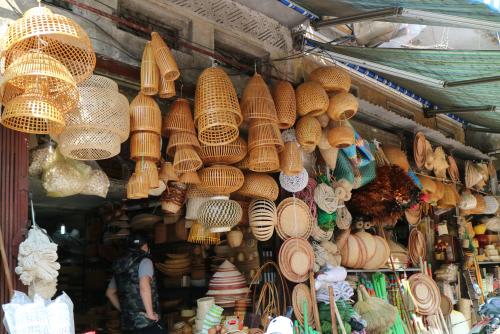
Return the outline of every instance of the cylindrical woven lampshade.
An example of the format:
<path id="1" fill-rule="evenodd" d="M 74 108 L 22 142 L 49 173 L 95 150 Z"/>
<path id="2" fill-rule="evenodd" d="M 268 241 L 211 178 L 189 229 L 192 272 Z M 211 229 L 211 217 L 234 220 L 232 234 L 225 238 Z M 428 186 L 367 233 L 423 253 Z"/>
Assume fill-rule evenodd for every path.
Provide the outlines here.
<path id="1" fill-rule="evenodd" d="M 295 92 L 293 86 L 287 81 L 278 81 L 274 87 L 272 94 L 276 109 L 278 120 L 278 125 L 280 129 L 287 129 L 293 126 L 296 120 L 296 101 Z"/>
<path id="2" fill-rule="evenodd" d="M 220 165 L 215 165 L 210 167 L 204 168 L 199 171 L 199 176 L 201 180 L 199 187 L 202 190 L 210 193 L 214 195 L 227 195 L 238 190 L 244 184 L 244 174 L 237 168 L 232 166 Z"/>
<path id="3" fill-rule="evenodd" d="M 5 90 L 6 86 L 9 86 L 9 94 L 3 94 L 1 102 L 5 105 L 13 98 L 30 89 L 35 86 L 47 87 L 47 91 L 51 98 L 57 105 L 60 112 L 65 113 L 75 109 L 79 100 L 79 94 L 76 83 L 68 69 L 60 62 L 51 56 L 38 52 L 28 52 L 15 60 L 5 71 L 2 83 L 2 89 Z"/>
<path id="4" fill-rule="evenodd" d="M 193 119 L 188 100 L 181 98 L 177 98 L 172 104 L 169 109 L 169 113 L 164 117 L 162 127 L 162 132 L 165 136 L 169 136 L 173 132 L 186 132 L 191 133 L 196 135 L 196 132 L 194 124 Z"/>
<path id="5" fill-rule="evenodd" d="M 131 134 L 130 139 L 130 155 L 131 159 L 137 161 L 143 158 L 155 161 L 159 161 L 161 156 L 160 145 L 160 135 L 150 132 L 136 132 Z"/>
<path id="6" fill-rule="evenodd" d="M 247 144 L 243 138 L 239 137 L 234 141 L 225 145 L 212 146 L 202 145 L 199 151 L 199 155 L 204 164 L 212 165 L 210 164 L 233 164 L 238 162 L 245 158 L 247 151 Z"/>
<path id="7" fill-rule="evenodd" d="M 191 146 L 186 146 L 182 147 L 177 147 L 174 158 L 173 167 L 177 174 L 181 174 L 189 172 L 199 170 L 202 166 L 202 162 L 197 153 Z"/>
<path id="8" fill-rule="evenodd" d="M 351 84 L 351 79 L 347 71 L 344 70 L 337 66 L 324 66 L 318 68 L 311 72 L 309 76 L 309 80 L 317 82 L 329 93 L 349 92 Z"/>
<path id="9" fill-rule="evenodd" d="M 210 232 L 208 228 L 206 228 L 198 222 L 193 222 L 188 238 L 188 242 L 193 243 L 205 245 L 216 245 L 220 243 L 220 233 L 214 233 Z"/>
<path id="10" fill-rule="evenodd" d="M 178 79 L 180 75 L 179 69 L 170 49 L 160 35 L 156 32 L 151 32 L 151 43 L 153 50 L 156 62 L 160 72 L 160 75 L 164 77 L 165 80 L 172 81 Z"/>
<path id="11" fill-rule="evenodd" d="M 179 178 L 179 182 L 190 185 L 197 185 L 201 184 L 201 178 L 200 180 L 198 173 L 195 171 L 191 171 L 193 172 L 189 172 L 182 174 Z"/>
<path id="12" fill-rule="evenodd" d="M 96 59 L 91 42 L 87 34 L 78 24 L 68 17 L 61 15 L 52 13 L 48 8 L 39 6 L 30 9 L 25 12 L 22 18 L 18 19 L 8 26 L 8 30 L 3 44 L 5 68 L 9 67 L 11 63 L 20 57 L 25 53 L 40 49 L 43 53 L 53 57 L 62 63 L 69 71 L 77 83 L 83 81 L 91 75 L 95 67 Z"/>
<path id="13" fill-rule="evenodd" d="M 182 146 L 190 146 L 199 149 L 200 145 L 197 138 L 195 134 L 190 133 L 186 132 L 174 132 L 170 137 L 166 151 L 169 156 L 174 156 L 176 148 Z"/>
<path id="14" fill-rule="evenodd" d="M 159 70 L 156 63 L 152 47 L 151 42 L 147 42 L 144 49 L 141 62 L 141 92 L 145 95 L 156 95 L 159 89 L 160 79 Z"/>
<path id="15" fill-rule="evenodd" d="M 275 105 L 268 87 L 261 75 L 255 73 L 245 87 L 241 101 L 241 107 L 245 120 L 260 119 L 264 119 L 276 122 L 278 121 Z"/>
<path id="16" fill-rule="evenodd" d="M 262 199 L 267 199 L 272 201 L 276 200 L 279 194 L 279 187 L 277 183 L 273 177 L 267 174 L 250 172 L 245 174 L 245 178 L 244 182 L 242 186 L 236 193 L 239 195 L 251 198 Z"/>
<path id="17" fill-rule="evenodd" d="M 329 106 L 327 110 L 327 113 L 330 118 L 335 121 L 340 121 L 347 120 L 353 117 L 357 113 L 358 107 L 358 102 L 357 98 L 353 95 L 349 93 L 339 93 L 329 98 Z"/>
<path id="18" fill-rule="evenodd" d="M 237 93 L 230 79 L 222 69 L 217 67 L 213 67 L 204 70 L 198 78 L 196 87 L 195 98 L 195 113 L 194 118 L 196 125 L 200 116 L 207 113 L 233 113 L 238 127 L 243 120 Z"/>
<path id="19" fill-rule="evenodd" d="M 153 98 L 140 93 L 132 101 L 130 105 L 130 129 L 132 133 L 138 131 L 148 131 L 160 135 L 161 131 L 162 124 L 161 111 L 157 103 Z"/>
<path id="20" fill-rule="evenodd" d="M 176 94 L 175 81 L 171 81 L 165 80 L 163 76 L 160 75 L 160 80 L 159 87 L 158 96 L 163 99 L 168 99 L 176 96 Z"/>
<path id="21" fill-rule="evenodd" d="M 321 85 L 315 82 L 305 82 L 298 86 L 295 93 L 296 99 L 297 114 L 301 116 L 309 115 L 312 116 L 317 116 L 325 113 L 327 109 L 329 104 L 329 100 L 328 96 L 326 92 L 321 86 Z"/>
<path id="22" fill-rule="evenodd" d="M 127 199 L 135 199 L 148 198 L 149 194 L 149 178 L 147 174 L 142 172 L 137 173 L 133 173 L 128 182 L 127 187 Z"/>
<path id="23" fill-rule="evenodd" d="M 283 173 L 289 176 L 293 176 L 297 175 L 301 173 L 303 169 L 302 159 L 302 155 L 299 148 L 297 143 L 295 141 L 285 142 L 284 150 L 280 154 L 280 168 Z"/>
<path id="24" fill-rule="evenodd" d="M 273 121 L 258 119 L 253 119 L 249 127 L 248 134 L 248 149 L 251 150 L 259 146 L 265 146 L 274 145 L 279 153 L 282 151 L 284 146 L 283 140 L 279 129 L 277 124 Z"/>
<path id="25" fill-rule="evenodd" d="M 328 140 L 331 146 L 338 149 L 344 148 L 354 144 L 355 140 L 354 130 L 349 126 L 345 125 L 343 126 L 339 126 L 331 128 L 328 133 Z"/>
<path id="26" fill-rule="evenodd" d="M 233 142 L 239 135 L 238 125 L 233 114 L 225 112 L 209 112 L 201 115 L 198 119 L 198 138 L 200 142 L 206 145 L 211 146 L 224 145 Z"/>
<path id="27" fill-rule="evenodd" d="M 156 162 L 149 160 L 142 160 L 144 161 L 140 161 L 136 162 L 135 169 L 135 173 L 137 174 L 142 173 L 146 174 L 147 177 L 149 181 L 149 186 L 151 189 L 159 187 L 159 178 L 158 169 L 156 165 Z"/>
<path id="28" fill-rule="evenodd" d="M 198 220 L 204 227 L 209 229 L 213 233 L 227 232 L 231 230 L 232 227 L 236 226 L 241 219 L 242 215 L 242 209 L 238 202 L 232 200 L 222 199 L 213 199 L 202 204 L 199 210 Z"/>
<path id="29" fill-rule="evenodd" d="M 279 156 L 275 145 L 268 145 L 266 146 L 258 146 L 249 151 L 249 170 L 256 172 L 270 172 L 277 171 L 280 166 Z"/>
<path id="30" fill-rule="evenodd" d="M 313 146 L 314 148 L 320 141 L 322 133 L 322 129 L 319 122 L 316 118 L 309 116 L 300 118 L 296 124 L 296 132 L 297 142 L 302 146 L 309 147 Z"/>
<path id="31" fill-rule="evenodd" d="M 77 108 L 65 114 L 66 127 L 58 138 L 59 147 L 62 154 L 75 160 L 98 160 L 111 158 L 119 153 L 121 144 L 129 137 L 130 121 L 127 98 L 118 92 L 118 85 L 111 79 L 101 76 L 94 75 L 79 85 L 80 100 Z"/>

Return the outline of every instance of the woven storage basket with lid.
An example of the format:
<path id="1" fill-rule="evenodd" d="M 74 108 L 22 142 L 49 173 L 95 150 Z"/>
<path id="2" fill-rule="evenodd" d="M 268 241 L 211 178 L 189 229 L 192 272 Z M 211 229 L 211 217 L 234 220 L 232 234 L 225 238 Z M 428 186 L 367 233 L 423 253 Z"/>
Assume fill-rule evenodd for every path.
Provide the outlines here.
<path id="1" fill-rule="evenodd" d="M 253 200 L 250 204 L 248 208 L 248 221 L 253 235 L 257 240 L 262 241 L 267 241 L 272 237 L 277 220 L 277 210 L 275 205 L 273 201 L 267 200 Z"/>
<path id="2" fill-rule="evenodd" d="M 130 139 L 130 156 L 132 160 L 138 160 L 143 158 L 152 160 L 159 161 L 161 156 L 160 145 L 160 135 L 152 132 L 136 132 L 131 134 Z"/>
<path id="3" fill-rule="evenodd" d="M 157 103 L 153 98 L 140 93 L 132 101 L 130 105 L 130 128 L 131 132 L 142 131 L 148 131 L 160 135 L 161 131 L 162 122 L 161 111 Z"/>
<path id="4" fill-rule="evenodd" d="M 276 200 L 279 194 L 279 187 L 275 180 L 270 175 L 250 172 L 245 174 L 243 186 L 237 191 L 237 194 L 242 196 L 259 199 L 268 199 L 274 201 Z"/>
<path id="5" fill-rule="evenodd" d="M 296 120 L 296 101 L 295 92 L 293 86 L 287 81 L 283 81 L 281 80 L 276 83 L 272 92 L 272 96 L 275 104 L 278 120 L 278 125 L 280 129 L 287 129 L 293 126 Z"/>
<path id="6" fill-rule="evenodd" d="M 284 144 L 278 125 L 275 122 L 267 120 L 259 119 L 255 119 L 250 122 L 248 137 L 248 149 L 251 150 L 258 146 L 264 146 L 275 145 L 278 152 L 282 152 Z"/>
<path id="7" fill-rule="evenodd" d="M 299 119 L 296 125 L 296 132 L 297 142 L 302 146 L 315 146 L 319 143 L 321 138 L 322 130 L 321 126 L 318 120 L 313 117 L 307 116 Z"/>
<path id="8" fill-rule="evenodd" d="M 182 146 L 177 148 L 174 157 L 173 166 L 176 173 L 181 174 L 189 172 L 195 171 L 201 168 L 203 164 L 196 151 L 190 146 Z"/>
<path id="9" fill-rule="evenodd" d="M 309 80 L 317 82 L 329 93 L 349 92 L 351 84 L 351 79 L 347 71 L 344 70 L 337 66 L 324 66 L 316 69 L 311 72 L 309 76 Z"/>
<path id="10" fill-rule="evenodd" d="M 119 153 L 121 144 L 129 137 L 130 121 L 128 109 L 128 101 L 126 97 L 118 92 L 118 85 L 112 80 L 102 76 L 93 75 L 79 86 L 80 102 L 76 109 L 65 114 L 66 127 L 57 139 L 62 154 L 76 160 L 97 160 L 111 158 Z"/>
<path id="11" fill-rule="evenodd" d="M 147 42 L 144 49 L 142 56 L 141 63 L 141 92 L 145 95 L 155 95 L 158 93 L 160 76 L 159 75 L 159 70 L 156 64 L 152 47 L 151 42 Z"/>
<path id="12" fill-rule="evenodd" d="M 247 143 L 243 138 L 239 137 L 234 141 L 225 145 L 212 146 L 202 145 L 199 151 L 199 155 L 203 162 L 204 163 L 209 165 L 212 164 L 233 164 L 238 162 L 244 159 L 247 153 Z"/>
<path id="13" fill-rule="evenodd" d="M 226 199 L 211 199 L 200 206 L 198 216 L 198 220 L 204 227 L 209 229 L 212 233 L 226 232 L 230 231 L 232 227 L 236 226 L 241 219 L 242 215 L 242 209 L 238 202 Z"/>
<path id="14" fill-rule="evenodd" d="M 198 140 L 196 135 L 188 132 L 174 132 L 170 136 L 166 150 L 167 155 L 174 156 L 177 147 L 182 147 L 189 146 L 198 149 L 200 148 L 200 144 Z"/>
<path id="15" fill-rule="evenodd" d="M 275 145 L 269 145 L 265 146 L 258 146 L 249 151 L 249 156 L 248 167 L 251 171 L 260 172 L 273 172 L 279 169 L 280 164 L 278 152 Z"/>
<path id="16" fill-rule="evenodd" d="M 283 173 L 289 176 L 297 175 L 301 173 L 303 168 L 302 157 L 298 144 L 294 141 L 289 141 L 291 142 L 286 142 L 284 146 L 284 150 L 279 154 L 280 162 L 280 168 Z"/>
<path id="17" fill-rule="evenodd" d="M 358 102 L 357 98 L 353 95 L 349 93 L 339 93 L 329 98 L 329 105 L 327 111 L 328 116 L 333 120 L 338 121 L 347 120 L 352 118 L 357 113 L 358 107 Z"/>
<path id="18" fill-rule="evenodd" d="M 165 80 L 163 76 L 160 75 L 160 77 L 159 82 L 160 80 L 159 87 L 158 96 L 163 99 L 168 99 L 176 96 L 176 92 L 175 81 L 173 81 Z"/>
<path id="19" fill-rule="evenodd" d="M 227 195 L 240 189 L 244 183 L 244 175 L 238 168 L 230 166 L 220 165 L 216 165 L 199 170 L 199 174 L 201 181 L 199 188 L 214 195 Z"/>
<path id="20" fill-rule="evenodd" d="M 178 79 L 180 75 L 179 69 L 170 49 L 160 35 L 156 32 L 151 32 L 151 44 L 154 52 L 155 60 L 160 72 L 160 75 L 164 77 L 164 79 L 170 81 Z"/>
<path id="21" fill-rule="evenodd" d="M 328 108 L 329 103 L 329 99 L 327 94 L 320 84 L 313 82 L 305 82 L 298 86 L 296 90 L 296 100 L 297 114 L 301 116 L 309 115 L 310 116 L 317 116 L 325 113 Z"/>
<path id="22" fill-rule="evenodd" d="M 253 77 L 250 79 L 245 88 L 241 100 L 241 107 L 243 115 L 246 120 L 259 119 L 266 119 L 274 122 L 278 121 L 275 105 L 268 87 L 260 74 L 255 73 Z"/>
<path id="23" fill-rule="evenodd" d="M 341 125 L 333 127 L 329 130 L 328 135 L 328 140 L 331 146 L 338 149 L 345 148 L 354 144 L 355 140 L 354 130 L 350 126 L 346 125 Z"/>
<path id="24" fill-rule="evenodd" d="M 87 34 L 76 22 L 65 16 L 52 13 L 50 9 L 39 6 L 27 10 L 22 17 L 9 25 L 3 45 L 5 64 L 6 69 L 17 59 L 25 53 L 36 50 L 43 44 L 43 53 L 52 56 L 62 63 L 69 71 L 75 79 L 77 83 L 83 81 L 91 75 L 95 67 L 96 61 L 96 57 L 90 40 Z"/>
<path id="25" fill-rule="evenodd" d="M 170 136 L 174 132 L 186 132 L 196 134 L 196 132 L 192 114 L 190 108 L 189 101 L 182 98 L 177 98 L 171 105 L 169 109 L 169 113 L 163 118 L 162 128 L 162 132 L 164 136 Z"/>

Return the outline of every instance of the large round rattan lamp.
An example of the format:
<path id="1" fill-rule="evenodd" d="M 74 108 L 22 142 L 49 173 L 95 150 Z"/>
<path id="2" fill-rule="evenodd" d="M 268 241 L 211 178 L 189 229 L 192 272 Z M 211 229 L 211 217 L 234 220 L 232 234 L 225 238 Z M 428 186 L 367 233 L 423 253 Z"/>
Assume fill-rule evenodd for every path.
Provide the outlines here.
<path id="1" fill-rule="evenodd" d="M 96 57 L 90 40 L 86 32 L 75 22 L 71 19 L 65 16 L 52 13 L 49 8 L 38 6 L 30 9 L 19 19 L 9 25 L 3 47 L 4 52 L 5 66 L 7 68 L 17 59 L 26 53 L 36 50 L 53 57 L 62 63 L 69 71 L 73 76 L 77 83 L 85 80 L 91 75 L 95 67 L 96 61 Z"/>
<path id="2" fill-rule="evenodd" d="M 129 135 L 130 121 L 127 98 L 118 92 L 118 85 L 112 80 L 102 76 L 94 75 L 80 85 L 79 89 L 81 98 L 77 109 L 64 115 L 66 122 L 66 128 L 60 135 L 58 139 L 60 149 L 62 154 L 75 160 L 98 160 L 110 158 L 118 154 L 122 143 L 127 140 Z"/>

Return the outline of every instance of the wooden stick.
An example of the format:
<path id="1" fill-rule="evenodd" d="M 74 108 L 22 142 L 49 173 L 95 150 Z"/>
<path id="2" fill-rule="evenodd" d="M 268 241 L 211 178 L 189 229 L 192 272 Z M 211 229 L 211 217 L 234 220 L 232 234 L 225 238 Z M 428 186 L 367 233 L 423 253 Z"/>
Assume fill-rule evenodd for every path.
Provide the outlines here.
<path id="1" fill-rule="evenodd" d="M 335 297 L 334 292 L 332 287 L 332 293 L 334 302 L 333 304 L 336 316 L 339 320 L 339 324 L 342 334 L 347 334 L 346 330 L 344 325 L 339 311 L 337 306 L 335 302 Z M 334 333 L 333 330 L 332 333 Z"/>
<path id="2" fill-rule="evenodd" d="M 4 273 L 7 284 L 7 286 L 9 294 L 9 302 L 13 295 L 13 285 L 11 273 L 9 266 L 5 249 L 5 246 L 3 238 L 3 233 L 0 226 L 0 254 Z"/>
<path id="3" fill-rule="evenodd" d="M 310 271 L 310 287 L 312 300 L 313 306 L 312 304 L 313 310 L 313 315 L 317 333 L 318 332 L 321 333 L 321 326 L 318 307 L 317 303 L 315 287 L 315 283 L 314 272 Z"/>
<path id="4" fill-rule="evenodd" d="M 334 294 L 333 287 L 331 286 L 329 286 L 329 295 L 330 309 L 331 319 L 332 333 L 337 333 L 336 315 L 335 308 L 336 304 L 334 298 Z M 343 319 L 339 319 L 339 322 L 343 321 L 341 320 Z"/>

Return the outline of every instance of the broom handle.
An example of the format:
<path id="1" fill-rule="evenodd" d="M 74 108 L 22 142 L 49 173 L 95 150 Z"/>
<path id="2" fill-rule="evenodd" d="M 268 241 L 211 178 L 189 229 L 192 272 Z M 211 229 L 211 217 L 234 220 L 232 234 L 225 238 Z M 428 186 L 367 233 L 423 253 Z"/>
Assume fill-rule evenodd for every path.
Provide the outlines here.
<path id="1" fill-rule="evenodd" d="M 316 327 L 316 331 L 320 333 L 321 334 L 321 325 L 318 308 L 316 295 L 315 284 L 314 272 L 310 271 L 310 287 L 312 300 L 313 306 L 312 304 L 313 310 L 313 316 Z"/>
<path id="2" fill-rule="evenodd" d="M 331 286 L 329 286 L 329 293 L 330 311 L 331 319 L 332 333 L 337 333 L 336 315 L 335 308 L 335 304 L 333 287 Z M 339 319 L 339 323 L 341 320 L 342 319 Z"/>
<path id="3" fill-rule="evenodd" d="M 7 285 L 9 296 L 9 302 L 13 295 L 13 285 L 12 278 L 7 259 L 3 237 L 3 233 L 1 227 L 0 228 L 0 252 L 3 269 Z"/>

